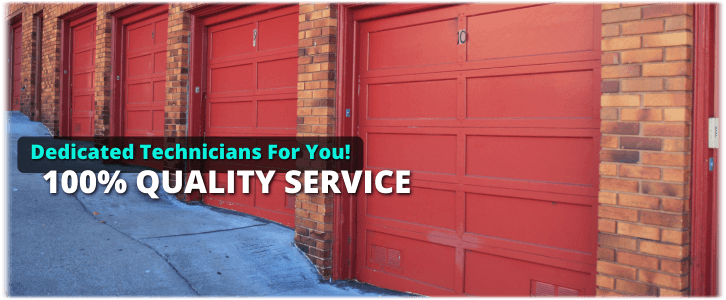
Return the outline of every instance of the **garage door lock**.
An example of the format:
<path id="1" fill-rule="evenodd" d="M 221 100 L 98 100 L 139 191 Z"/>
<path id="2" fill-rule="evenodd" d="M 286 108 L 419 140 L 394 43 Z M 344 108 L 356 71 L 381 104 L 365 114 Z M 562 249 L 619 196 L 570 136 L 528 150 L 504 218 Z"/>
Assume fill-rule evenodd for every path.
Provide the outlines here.
<path id="1" fill-rule="evenodd" d="M 254 29 L 253 32 L 253 47 L 257 46 L 256 45 L 256 43 L 258 32 L 257 34 L 257 29 Z"/>
<path id="2" fill-rule="evenodd" d="M 466 43 L 467 38 L 467 34 L 465 30 L 462 30 L 458 31 L 458 40 L 457 45 Z"/>

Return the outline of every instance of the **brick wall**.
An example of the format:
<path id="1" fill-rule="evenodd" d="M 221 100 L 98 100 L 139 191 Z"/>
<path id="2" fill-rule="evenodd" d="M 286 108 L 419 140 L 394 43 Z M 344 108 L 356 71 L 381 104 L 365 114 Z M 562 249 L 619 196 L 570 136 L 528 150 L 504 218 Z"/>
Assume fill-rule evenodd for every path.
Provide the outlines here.
<path id="1" fill-rule="evenodd" d="M 297 131 L 299 136 L 320 135 L 333 135 L 335 120 L 335 75 L 336 53 L 337 14 L 336 4 L 300 4 L 299 27 L 299 49 Z M 295 243 L 313 263 L 324 278 L 330 278 L 332 265 L 333 223 L 333 196 L 324 194 L 311 195 L 300 193 L 296 199 Z"/>
<path id="2" fill-rule="evenodd" d="M 597 270 L 598 295 L 684 295 L 688 293 L 689 281 L 689 213 L 690 131 L 692 92 L 693 5 L 685 4 L 660 5 L 602 4 L 602 112 L 602 146 L 600 171 L 599 244 Z"/>

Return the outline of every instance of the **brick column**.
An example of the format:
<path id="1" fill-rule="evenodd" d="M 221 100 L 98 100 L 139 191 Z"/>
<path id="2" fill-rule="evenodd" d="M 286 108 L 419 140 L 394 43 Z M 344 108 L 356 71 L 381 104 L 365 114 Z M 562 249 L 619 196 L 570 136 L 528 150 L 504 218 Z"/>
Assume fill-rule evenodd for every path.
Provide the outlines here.
<path id="1" fill-rule="evenodd" d="M 689 213 L 690 131 L 692 92 L 692 52 L 693 4 L 656 5 L 602 4 L 602 112 L 602 144 L 600 174 L 599 241 L 597 271 L 597 295 L 687 295 L 689 284 Z"/>
<path id="2" fill-rule="evenodd" d="M 335 115 L 335 77 L 337 18 L 336 4 L 300 4 L 299 29 L 298 110 L 298 123 L 297 128 L 298 136 L 309 136 L 313 135 L 326 136 L 334 135 Z M 312 195 L 300 193 L 296 199 L 295 243 L 307 256 L 317 268 L 320 274 L 326 279 L 330 278 L 332 265 L 333 194 L 322 194 Z"/>
<path id="3" fill-rule="evenodd" d="M 112 56 L 111 44 L 112 34 L 112 24 L 109 12 L 117 7 L 112 4 L 98 4 L 97 9 L 97 17 L 96 21 L 97 29 L 96 55 L 95 90 L 96 91 L 95 100 L 96 104 L 95 109 L 95 120 L 94 135 L 99 136 L 110 136 L 110 108 L 111 104 Z"/>
<path id="4" fill-rule="evenodd" d="M 187 130 L 187 112 L 189 69 L 189 57 L 190 19 L 189 14 L 183 10 L 183 4 L 169 4 L 168 29 L 168 43 L 166 79 L 165 127 L 165 137 L 182 137 L 186 136 Z"/>

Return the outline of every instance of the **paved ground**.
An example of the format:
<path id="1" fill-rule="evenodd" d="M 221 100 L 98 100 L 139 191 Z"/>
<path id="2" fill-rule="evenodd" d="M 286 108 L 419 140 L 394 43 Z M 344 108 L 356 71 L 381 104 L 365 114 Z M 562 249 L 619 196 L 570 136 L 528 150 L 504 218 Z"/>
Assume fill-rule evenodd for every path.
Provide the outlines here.
<path id="1" fill-rule="evenodd" d="M 95 194 L 87 195 L 79 191 L 74 195 L 48 193 L 48 184 L 40 174 L 24 174 L 17 171 L 17 139 L 22 136 L 49 136 L 47 128 L 14 111 L 8 118 L 9 173 L 9 296 L 109 296 L 113 295 L 216 296 L 397 296 L 407 295 L 355 282 L 345 281 L 332 283 L 322 280 L 305 256 L 293 246 L 293 230 L 255 217 L 200 205 L 189 205 L 178 202 L 160 189 L 160 199 L 154 200 L 135 189 L 135 173 L 123 174 L 130 189 L 123 195 L 112 194 L 104 195 L 99 189 Z"/>

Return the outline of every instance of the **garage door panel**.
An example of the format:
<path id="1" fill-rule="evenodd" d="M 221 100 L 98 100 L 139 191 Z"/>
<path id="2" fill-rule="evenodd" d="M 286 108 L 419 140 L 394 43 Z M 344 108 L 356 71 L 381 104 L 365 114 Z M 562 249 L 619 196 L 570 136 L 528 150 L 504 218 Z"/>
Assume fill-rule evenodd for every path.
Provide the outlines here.
<path id="1" fill-rule="evenodd" d="M 73 116 L 72 119 L 72 131 L 71 135 L 86 135 L 90 132 L 91 134 L 93 131 L 92 123 L 93 119 L 91 116 Z"/>
<path id="2" fill-rule="evenodd" d="M 365 263 L 366 267 L 391 274 L 401 276 L 449 290 L 454 290 L 455 258 L 456 248 L 438 244 L 369 230 L 366 232 L 368 241 L 365 253 Z"/>
<path id="3" fill-rule="evenodd" d="M 297 84 L 297 72 L 296 72 L 298 64 L 297 57 L 288 58 L 266 61 L 262 61 L 257 64 L 257 88 L 260 90 L 287 88 L 294 88 Z"/>
<path id="4" fill-rule="evenodd" d="M 587 253 L 591 253 L 596 242 L 591 238 L 596 230 L 596 224 L 589 215 L 592 211 L 592 206 L 540 200 L 471 193 L 466 193 L 466 232 L 538 245 Z M 591 243 L 582 243 L 587 240 Z"/>
<path id="5" fill-rule="evenodd" d="M 210 94 L 240 91 L 248 91 L 253 89 L 254 85 L 254 73 L 253 75 L 254 68 L 253 64 L 242 65 L 219 68 L 212 68 L 210 71 L 210 75 L 211 81 L 210 90 Z"/>
<path id="6" fill-rule="evenodd" d="M 252 45 L 253 30 L 255 29 L 255 23 L 230 22 L 230 23 L 210 28 L 209 39 L 210 45 L 211 43 L 210 59 L 216 59 L 249 53 L 252 53 L 255 49 Z"/>
<path id="7" fill-rule="evenodd" d="M 212 129 L 218 127 L 237 128 L 254 127 L 254 103 L 250 101 L 246 101 L 244 102 L 235 102 L 213 103 L 209 103 L 208 126 Z"/>
<path id="8" fill-rule="evenodd" d="M 592 70 L 581 71 L 490 77 L 468 78 L 466 82 L 467 100 L 467 118 L 592 118 L 593 108 L 597 103 L 592 102 L 593 80 Z"/>
<path id="9" fill-rule="evenodd" d="M 297 123 L 297 111 L 296 107 L 297 103 L 297 98 L 289 98 L 291 99 L 272 100 L 258 101 L 257 127 L 274 128 L 296 129 Z"/>
<path id="10" fill-rule="evenodd" d="M 468 16 L 467 21 L 467 61 L 524 56 L 593 50 L 594 6 L 576 5 L 545 5 L 474 16 Z M 562 16 L 557 18 L 552 18 L 553 15 Z"/>
<path id="11" fill-rule="evenodd" d="M 256 200 L 256 207 L 269 210 L 284 212 L 290 214 L 294 214 L 295 205 L 294 200 L 291 202 L 288 196 L 284 191 L 284 187 L 291 187 L 284 179 L 284 177 L 279 176 L 275 176 L 275 179 L 272 180 L 269 187 L 269 193 L 266 194 L 262 193 L 262 186 L 259 181 L 255 181 L 256 187 L 256 192 L 255 196 Z"/>
<path id="12" fill-rule="evenodd" d="M 382 194 L 378 193 L 362 194 L 361 197 L 365 197 L 366 207 L 366 213 L 368 216 L 424 225 L 452 230 L 456 229 L 456 190 L 439 189 L 427 187 L 412 187 L 410 189 L 410 194 Z M 385 183 L 384 187 L 392 187 L 396 185 L 392 183 Z"/>
<path id="13" fill-rule="evenodd" d="M 153 102 L 153 95 L 154 97 L 153 88 L 153 83 L 147 82 L 135 84 L 129 84 L 127 90 L 127 105 L 131 107 L 139 103 L 148 103 Z"/>
<path id="14" fill-rule="evenodd" d="M 471 176 L 481 176 L 506 179 L 547 182 L 562 184 L 569 184 L 594 186 L 597 179 L 592 173 L 593 164 L 597 155 L 592 138 L 553 137 L 477 136 L 468 136 L 467 140 L 466 157 L 466 175 Z"/>
<path id="15" fill-rule="evenodd" d="M 72 96 L 73 106 L 74 109 L 79 112 L 85 112 L 92 111 L 94 108 L 94 98 L 92 94 L 81 94 L 79 95 L 74 95 Z"/>
<path id="16" fill-rule="evenodd" d="M 126 125 L 127 130 L 134 131 L 142 131 L 147 130 L 151 128 L 153 124 L 153 115 L 152 111 L 148 110 L 144 110 L 138 111 L 127 110 L 126 117 Z M 134 134 L 127 134 L 127 136 L 134 136 Z"/>
<path id="17" fill-rule="evenodd" d="M 73 63 L 74 71 L 82 70 L 83 68 L 87 68 L 91 66 L 95 67 L 94 61 L 95 57 L 94 55 L 95 49 L 87 49 L 89 50 L 74 51 L 73 56 Z M 78 48 L 74 49 L 75 50 Z"/>
<path id="18" fill-rule="evenodd" d="M 130 52 L 153 46 L 154 44 L 154 39 L 150 37 L 155 29 L 154 23 L 146 23 L 141 26 L 130 26 L 128 33 L 128 46 L 127 50 Z"/>
<path id="19" fill-rule="evenodd" d="M 455 119 L 457 112 L 457 81 L 453 79 L 444 79 L 444 80 L 409 82 L 398 82 L 366 85 L 367 92 L 363 96 L 367 101 L 367 118 L 374 119 Z"/>
<path id="20" fill-rule="evenodd" d="M 458 22 L 454 17 L 450 19 L 420 24 L 414 24 L 402 27 L 373 32 L 368 32 L 364 26 L 362 30 L 364 36 L 362 40 L 369 50 L 363 62 L 368 70 L 375 70 L 406 67 L 452 63 L 457 61 L 457 50 L 455 39 L 458 29 Z"/>
<path id="21" fill-rule="evenodd" d="M 74 71 L 73 79 L 72 77 L 74 91 L 92 89 L 93 87 L 93 76 L 94 72 L 76 73 Z"/>
<path id="22" fill-rule="evenodd" d="M 284 9 L 285 12 L 289 12 L 294 11 L 294 13 L 283 15 L 260 21 L 258 26 L 259 38 L 259 51 L 266 51 L 285 47 L 296 46 L 298 45 L 299 17 L 299 12 L 294 9 Z"/>
<path id="23" fill-rule="evenodd" d="M 456 151 L 457 143 L 455 135 L 423 135 L 401 134 L 368 134 L 365 141 L 367 160 L 366 166 L 374 168 L 387 168 L 446 174 L 454 174 L 456 171 Z"/>
<path id="24" fill-rule="evenodd" d="M 152 74 L 154 66 L 154 58 L 153 54 L 148 54 L 134 57 L 128 59 L 128 76 L 131 77 L 136 77 L 136 76 Z"/>
<path id="25" fill-rule="evenodd" d="M 73 41 L 73 45 L 74 49 L 80 49 L 86 47 L 93 46 L 95 45 L 96 37 L 94 33 L 94 27 L 87 25 L 82 25 L 75 27 L 78 28 L 74 30 Z"/>
<path id="26" fill-rule="evenodd" d="M 533 281 L 551 284 L 561 287 L 579 291 L 578 295 L 587 294 L 593 294 L 594 275 L 535 263 L 471 251 L 466 251 L 465 262 L 465 293 L 470 295 L 485 296 L 519 296 L 533 294 L 532 287 Z"/>

